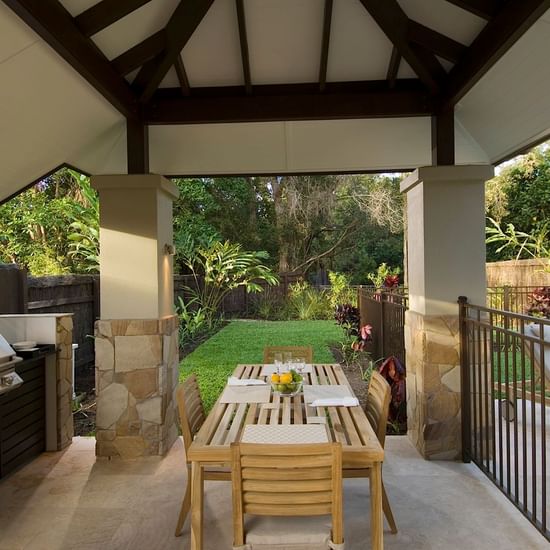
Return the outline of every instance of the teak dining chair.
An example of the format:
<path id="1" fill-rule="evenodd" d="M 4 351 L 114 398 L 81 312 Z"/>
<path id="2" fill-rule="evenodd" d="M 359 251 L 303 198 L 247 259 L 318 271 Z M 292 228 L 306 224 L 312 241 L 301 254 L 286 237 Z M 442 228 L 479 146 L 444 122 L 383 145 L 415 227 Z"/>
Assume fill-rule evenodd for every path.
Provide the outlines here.
<path id="1" fill-rule="evenodd" d="M 179 385 L 176 391 L 177 401 L 181 428 L 186 456 L 187 466 L 187 484 L 175 532 L 176 537 L 180 536 L 191 504 L 191 487 L 190 483 L 191 475 L 191 466 L 187 458 L 187 452 L 192 442 L 194 437 L 202 425 L 206 417 L 197 381 L 195 375 L 192 375 Z M 216 466 L 204 468 L 204 480 L 231 481 L 231 471 L 229 467 Z"/>
<path id="2" fill-rule="evenodd" d="M 340 443 L 301 444 L 261 444 L 233 443 L 231 447 L 232 455 L 232 475 L 234 550 L 244 550 L 285 548 L 315 550 L 328 549 L 343 550 L 342 473 L 342 451 Z M 331 516 L 330 522 L 321 516 Z M 250 515 L 245 524 L 244 514 Z M 286 516 L 268 518 L 259 516 Z"/>
<path id="3" fill-rule="evenodd" d="M 313 350 L 311 346 L 270 346 L 264 348 L 264 364 L 269 364 L 274 363 L 274 357 L 276 353 L 290 353 L 293 359 L 303 360 L 304 362 L 309 364 L 313 363 Z"/>
<path id="4" fill-rule="evenodd" d="M 373 372 L 370 381 L 365 412 L 370 424 L 375 432 L 382 447 L 384 448 L 386 433 L 386 428 L 391 397 L 391 389 L 384 377 L 377 372 Z M 394 534 L 398 532 L 397 528 L 389 502 L 385 489 L 383 481 L 382 482 L 382 497 L 383 511 L 391 530 Z M 370 476 L 370 468 L 351 469 L 345 468 L 343 472 L 343 478 L 361 478 Z"/>

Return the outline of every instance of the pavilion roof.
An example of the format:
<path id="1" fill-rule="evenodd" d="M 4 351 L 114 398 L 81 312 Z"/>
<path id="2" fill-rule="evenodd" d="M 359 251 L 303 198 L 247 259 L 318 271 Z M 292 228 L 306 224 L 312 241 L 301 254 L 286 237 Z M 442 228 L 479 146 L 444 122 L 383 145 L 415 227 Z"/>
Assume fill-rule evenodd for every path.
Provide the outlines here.
<path id="1" fill-rule="evenodd" d="M 0 200 L 59 165 L 68 163 L 93 173 L 126 171 L 126 123 L 151 125 L 149 141 L 152 169 L 162 173 L 230 173 L 262 171 L 326 171 L 402 169 L 430 162 L 430 120 L 434 115 L 456 138 L 456 162 L 495 162 L 547 135 L 550 124 L 550 64 L 546 63 L 550 44 L 550 0 L 39 0 L 4 0 L 0 7 L 0 110 L 4 138 L 1 153 Z M 246 134 L 264 136 L 266 147 L 285 148 L 286 162 L 239 162 L 239 155 L 210 169 L 197 151 L 174 161 L 174 153 L 216 133 L 223 139 L 240 139 L 247 148 Z M 369 149 L 371 141 L 361 141 L 365 135 L 380 132 L 382 148 L 377 161 L 365 154 L 365 161 L 311 159 L 312 152 L 295 154 L 297 139 L 311 140 L 310 134 L 330 131 L 339 137 L 353 135 L 361 147 Z M 444 122 L 454 115 L 454 127 Z"/>

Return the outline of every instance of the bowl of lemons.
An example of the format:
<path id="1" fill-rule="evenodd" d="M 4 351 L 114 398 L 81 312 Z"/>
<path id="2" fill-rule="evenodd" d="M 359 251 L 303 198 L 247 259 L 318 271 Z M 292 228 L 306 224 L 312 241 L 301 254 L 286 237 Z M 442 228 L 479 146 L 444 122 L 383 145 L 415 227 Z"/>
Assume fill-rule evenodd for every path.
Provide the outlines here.
<path id="1" fill-rule="evenodd" d="M 301 374 L 292 369 L 291 370 L 278 373 L 273 373 L 271 376 L 271 386 L 273 391 L 280 394 L 281 396 L 290 397 L 297 395 L 302 390 L 303 382 L 303 378 Z"/>

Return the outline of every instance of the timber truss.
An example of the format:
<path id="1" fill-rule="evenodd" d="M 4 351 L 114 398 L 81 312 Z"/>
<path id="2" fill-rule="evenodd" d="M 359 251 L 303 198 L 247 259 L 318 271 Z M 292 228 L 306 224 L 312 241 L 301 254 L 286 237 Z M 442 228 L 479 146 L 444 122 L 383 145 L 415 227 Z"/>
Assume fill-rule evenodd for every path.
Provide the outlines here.
<path id="1" fill-rule="evenodd" d="M 102 0 L 74 18 L 58 0 L 1 0 L 10 8 L 127 118 L 139 145 L 143 140 L 140 128 L 153 124 L 180 124 L 199 123 L 423 116 L 435 116 L 435 132 L 449 136 L 454 106 L 550 6 L 550 0 L 426 0 L 433 4 L 449 2 L 486 20 L 486 24 L 471 44 L 467 46 L 409 18 L 396 0 L 359 0 L 363 6 L 394 46 L 385 80 L 353 82 L 327 82 L 327 70 L 334 0 L 325 0 L 322 39 L 319 45 L 318 79 L 317 83 L 265 85 L 256 85 L 250 66 L 244 0 L 235 0 L 242 61 L 242 85 L 227 87 L 190 87 L 181 52 L 213 4 L 216 0 L 180 0 L 165 27 L 110 61 L 90 38 L 151 0 Z M 173 66 L 180 84 L 178 88 L 159 88 L 160 83 Z M 401 60 L 407 61 L 417 78 L 398 79 Z M 445 70 L 440 59 L 450 62 L 450 69 Z M 137 70 L 131 84 L 126 77 Z M 356 52 L 360 57 L 368 52 Z"/>

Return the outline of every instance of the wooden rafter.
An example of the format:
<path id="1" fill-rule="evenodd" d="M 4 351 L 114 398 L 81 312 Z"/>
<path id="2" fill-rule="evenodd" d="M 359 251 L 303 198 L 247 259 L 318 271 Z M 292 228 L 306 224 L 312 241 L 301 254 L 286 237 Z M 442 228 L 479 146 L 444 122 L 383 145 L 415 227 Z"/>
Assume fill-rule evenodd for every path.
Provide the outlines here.
<path id="1" fill-rule="evenodd" d="M 180 85 L 183 96 L 190 96 L 191 92 L 190 86 L 187 74 L 182 58 L 181 54 L 176 57 L 175 68 L 176 72 Z"/>
<path id="2" fill-rule="evenodd" d="M 140 120 L 128 120 L 126 124 L 127 134 L 127 162 L 128 174 L 144 174 L 149 172 L 149 154 L 148 131 L 148 126 Z"/>
<path id="3" fill-rule="evenodd" d="M 132 85 L 139 95 L 139 99 L 143 104 L 149 100 L 170 68 L 174 65 L 176 59 L 212 5 L 215 0 L 181 0 L 165 28 L 166 40 L 166 47 L 163 52 L 144 64 Z"/>
<path id="4" fill-rule="evenodd" d="M 144 116 L 146 124 L 180 124 L 238 122 L 257 122 L 291 120 L 311 120 L 361 118 L 372 118 L 431 115 L 434 107 L 432 100 L 423 86 L 416 81 L 396 82 L 395 90 L 388 90 L 387 81 L 337 83 L 327 83 L 325 93 L 319 93 L 318 84 L 270 85 L 258 85 L 254 87 L 254 94 L 250 96 L 242 95 L 242 87 L 193 88 L 193 95 L 182 99 L 180 89 L 159 89 L 150 103 L 144 106 Z"/>
<path id="5" fill-rule="evenodd" d="M 392 89 L 395 87 L 398 72 L 401 60 L 401 56 L 398 49 L 394 46 L 392 49 L 392 52 L 389 65 L 388 67 L 387 78 L 389 88 Z"/>
<path id="6" fill-rule="evenodd" d="M 164 28 L 134 46 L 111 61 L 112 67 L 121 75 L 126 75 L 136 69 L 140 68 L 143 64 L 152 59 L 162 52 L 166 45 L 166 40 Z"/>
<path id="7" fill-rule="evenodd" d="M 496 14 L 502 2 L 501 0 L 446 0 L 449 2 L 484 19 L 489 20 Z"/>
<path id="8" fill-rule="evenodd" d="M 80 30 L 87 36 L 91 36 L 106 28 L 125 16 L 151 1 L 152 0 L 103 0 L 76 16 L 75 21 Z"/>
<path id="9" fill-rule="evenodd" d="M 331 26 L 333 7 L 333 0 L 325 0 L 324 15 L 321 51 L 319 77 L 319 87 L 321 91 L 324 91 L 326 84 L 328 60 Z"/>
<path id="10" fill-rule="evenodd" d="M 508 0 L 498 13 L 484 28 L 464 54 L 462 58 L 449 73 L 443 93 L 443 108 L 448 109 L 454 106 L 516 42 L 550 7 L 550 0 Z"/>
<path id="11" fill-rule="evenodd" d="M 251 75 L 248 44 L 246 26 L 246 19 L 244 7 L 244 0 L 236 0 L 236 8 L 238 23 L 241 54 L 244 81 L 246 93 L 251 95 L 252 91 Z"/>
<path id="12" fill-rule="evenodd" d="M 70 14 L 57 0 L 1 0 L 11 9 L 31 28 L 118 110 L 128 118 L 137 117 L 138 107 L 135 96 L 126 81 L 116 72 L 107 59 L 89 38 L 83 35 Z"/>
<path id="13" fill-rule="evenodd" d="M 408 35 L 409 19 L 396 0 L 360 0 L 371 16 L 415 72 L 431 93 L 436 94 L 440 91 L 441 85 L 440 80 L 442 68 L 435 55 L 425 50 L 420 57 L 417 49 L 409 42 Z M 430 61 L 429 67 L 426 63 L 426 59 Z M 433 70 L 439 65 L 441 69 Z"/>
<path id="14" fill-rule="evenodd" d="M 408 37 L 410 41 L 419 45 L 442 58 L 455 64 L 462 56 L 467 47 L 462 44 L 413 20 L 409 20 L 408 25 Z"/>

